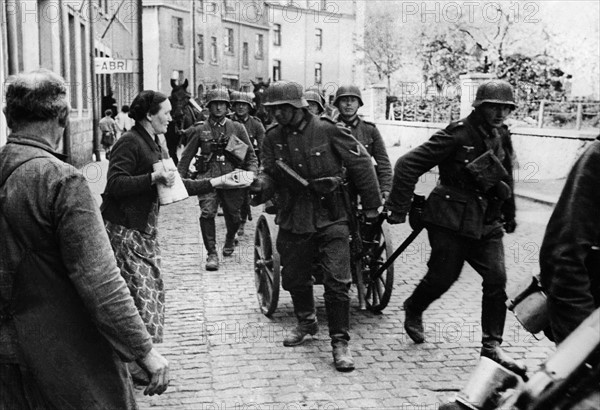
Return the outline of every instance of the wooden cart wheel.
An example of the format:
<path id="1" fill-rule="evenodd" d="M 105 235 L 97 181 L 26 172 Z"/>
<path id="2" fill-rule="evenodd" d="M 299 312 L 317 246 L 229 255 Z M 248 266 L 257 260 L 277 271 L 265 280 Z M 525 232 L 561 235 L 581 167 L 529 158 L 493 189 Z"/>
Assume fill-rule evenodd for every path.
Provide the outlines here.
<path id="1" fill-rule="evenodd" d="M 279 255 L 275 248 L 275 231 L 274 224 L 270 223 L 268 218 L 263 214 L 258 217 L 255 233 L 254 253 L 255 286 L 260 309 L 264 315 L 269 316 L 276 310 L 278 302 L 280 285 L 280 262 Z"/>
<path id="2" fill-rule="evenodd" d="M 394 251 L 391 241 L 391 235 L 388 224 L 383 224 L 371 252 L 369 252 L 362 258 L 362 278 L 364 287 L 361 286 L 364 290 L 363 296 L 368 310 L 375 312 L 380 312 L 386 307 L 390 300 L 393 287 L 394 273 L 394 269 L 393 264 L 380 274 L 376 276 L 377 271 Z"/>

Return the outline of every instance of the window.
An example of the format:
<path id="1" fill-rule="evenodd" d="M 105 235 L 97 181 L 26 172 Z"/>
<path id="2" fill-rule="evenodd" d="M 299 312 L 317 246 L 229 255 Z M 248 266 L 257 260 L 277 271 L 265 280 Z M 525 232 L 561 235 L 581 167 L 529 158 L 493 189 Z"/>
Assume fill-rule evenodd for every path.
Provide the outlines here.
<path id="1" fill-rule="evenodd" d="M 263 50 L 264 46 L 263 41 L 264 41 L 263 36 L 262 34 L 256 34 L 255 54 L 255 58 L 259 59 L 263 59 Z"/>
<path id="2" fill-rule="evenodd" d="M 322 33 L 322 29 L 318 28 L 315 31 L 316 50 L 321 50 L 322 46 L 322 39 L 323 41 Z"/>
<path id="3" fill-rule="evenodd" d="M 274 81 L 280 81 L 281 79 L 281 61 L 279 60 L 274 60 L 273 71 L 273 76 L 272 74 L 273 80 Z"/>
<path id="4" fill-rule="evenodd" d="M 242 63 L 243 67 L 248 67 L 249 65 L 249 46 L 247 42 L 244 42 L 242 48 Z"/>
<path id="5" fill-rule="evenodd" d="M 176 17 L 172 17 L 172 33 L 171 44 L 182 46 L 184 45 L 183 34 L 183 19 L 181 18 Z"/>
<path id="6" fill-rule="evenodd" d="M 224 52 L 228 54 L 233 54 L 234 52 L 234 44 L 233 46 L 234 38 L 233 29 L 231 28 L 226 28 L 226 30 L 224 40 Z"/>
<path id="7" fill-rule="evenodd" d="M 275 24 L 274 31 L 274 45 L 279 46 L 281 45 L 281 25 L 279 24 Z"/>
<path id="8" fill-rule="evenodd" d="M 197 37 L 197 59 L 200 61 L 204 61 L 205 57 L 204 52 L 204 35 L 202 34 L 198 34 Z"/>
<path id="9" fill-rule="evenodd" d="M 211 36 L 211 62 L 213 63 L 217 63 L 218 59 L 217 57 L 218 55 L 217 42 L 217 38 L 213 36 L 212 38 Z"/>
<path id="10" fill-rule="evenodd" d="M 315 63 L 314 76 L 314 80 L 315 84 L 321 84 L 322 82 L 322 64 L 320 63 Z"/>

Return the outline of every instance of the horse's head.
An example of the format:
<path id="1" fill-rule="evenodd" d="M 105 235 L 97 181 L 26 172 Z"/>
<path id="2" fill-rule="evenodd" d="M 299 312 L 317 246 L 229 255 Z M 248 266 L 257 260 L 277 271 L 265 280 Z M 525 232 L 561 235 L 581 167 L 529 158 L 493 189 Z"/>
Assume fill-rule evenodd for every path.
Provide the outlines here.
<path id="1" fill-rule="evenodd" d="M 189 80 L 185 79 L 182 84 L 177 84 L 175 80 L 171 78 L 171 84 L 172 90 L 169 99 L 172 106 L 172 110 L 171 114 L 174 120 L 180 119 L 183 115 L 183 108 L 190 102 L 191 94 L 187 90 Z"/>
<path id="2" fill-rule="evenodd" d="M 261 81 L 257 82 L 251 81 L 254 88 L 253 92 L 255 96 L 254 98 L 255 108 L 255 114 L 261 121 L 265 126 L 271 123 L 272 121 L 270 114 L 263 104 L 266 89 L 270 86 L 270 78 L 268 82 Z"/>

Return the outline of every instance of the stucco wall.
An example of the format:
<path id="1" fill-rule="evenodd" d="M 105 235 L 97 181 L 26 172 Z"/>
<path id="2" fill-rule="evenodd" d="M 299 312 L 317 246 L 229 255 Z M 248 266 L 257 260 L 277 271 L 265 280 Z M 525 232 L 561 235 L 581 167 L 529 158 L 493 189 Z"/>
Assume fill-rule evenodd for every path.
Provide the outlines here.
<path id="1" fill-rule="evenodd" d="M 599 131 L 589 131 L 550 129 L 513 128 L 511 133 L 519 167 L 518 177 L 529 180 L 542 179 L 558 179 L 566 177 L 573 164 L 586 146 L 598 136 Z M 447 123 L 428 123 L 380 120 L 375 122 L 388 148 L 394 146 L 401 155 L 428 140 L 431 135 L 438 130 L 446 127 Z"/>

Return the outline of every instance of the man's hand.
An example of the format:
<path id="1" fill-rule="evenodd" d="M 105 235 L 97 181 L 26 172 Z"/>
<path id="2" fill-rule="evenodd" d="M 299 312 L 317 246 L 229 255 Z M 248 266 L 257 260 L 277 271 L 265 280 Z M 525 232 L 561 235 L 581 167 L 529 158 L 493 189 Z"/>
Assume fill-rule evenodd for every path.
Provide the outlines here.
<path id="1" fill-rule="evenodd" d="M 406 215 L 405 213 L 401 213 L 393 212 L 393 211 L 388 214 L 387 218 L 387 222 L 390 224 L 400 224 L 406 222 Z"/>
<path id="2" fill-rule="evenodd" d="M 365 209 L 363 212 L 365 219 L 370 222 L 377 220 L 378 216 L 379 218 L 379 213 L 377 209 Z"/>
<path id="3" fill-rule="evenodd" d="M 150 384 L 146 388 L 144 391 L 144 395 L 148 395 L 161 394 L 167 389 L 169 382 L 169 365 L 167 360 L 153 347 L 148 354 L 143 358 L 136 362 L 148 373 L 151 378 Z"/>
<path id="4" fill-rule="evenodd" d="M 509 234 L 513 233 L 516 229 L 517 225 L 517 223 L 515 219 L 513 219 L 506 221 L 504 224 L 504 228 L 505 232 Z"/>

